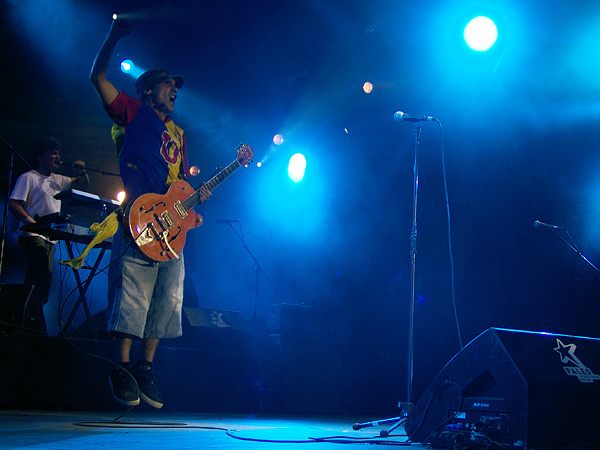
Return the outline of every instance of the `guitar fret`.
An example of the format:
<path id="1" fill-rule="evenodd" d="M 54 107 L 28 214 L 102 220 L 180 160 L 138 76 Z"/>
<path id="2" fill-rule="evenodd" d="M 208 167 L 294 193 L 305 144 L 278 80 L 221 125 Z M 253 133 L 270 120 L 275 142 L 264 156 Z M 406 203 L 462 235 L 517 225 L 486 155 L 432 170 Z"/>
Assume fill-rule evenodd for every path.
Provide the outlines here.
<path id="1" fill-rule="evenodd" d="M 240 162 L 237 160 L 235 160 L 212 178 L 208 181 L 203 184 L 209 191 L 213 191 L 218 185 L 232 174 L 235 170 L 241 166 Z M 200 203 L 200 187 L 195 192 L 181 202 L 187 211 L 197 204 Z"/>
<path id="2" fill-rule="evenodd" d="M 195 192 L 187 198 L 183 200 L 182 201 L 181 203 L 186 211 L 189 211 L 197 202 L 198 194 L 199 193 Z"/>

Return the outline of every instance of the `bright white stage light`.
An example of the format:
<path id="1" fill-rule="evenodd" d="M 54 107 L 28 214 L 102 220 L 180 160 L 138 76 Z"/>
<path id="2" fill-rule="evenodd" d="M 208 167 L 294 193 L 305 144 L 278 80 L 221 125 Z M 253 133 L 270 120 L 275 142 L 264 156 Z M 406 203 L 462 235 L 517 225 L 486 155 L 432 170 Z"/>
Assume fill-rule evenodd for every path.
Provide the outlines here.
<path id="1" fill-rule="evenodd" d="M 475 51 L 486 51 L 492 47 L 496 41 L 498 36 L 498 31 L 496 26 L 492 20 L 484 16 L 478 16 L 471 20 L 464 29 L 464 38 L 468 46 Z"/>
<path id="2" fill-rule="evenodd" d="M 305 173 L 306 165 L 306 160 L 304 156 L 299 153 L 295 153 L 290 159 L 288 167 L 288 176 L 296 183 L 300 182 L 303 178 Z"/>

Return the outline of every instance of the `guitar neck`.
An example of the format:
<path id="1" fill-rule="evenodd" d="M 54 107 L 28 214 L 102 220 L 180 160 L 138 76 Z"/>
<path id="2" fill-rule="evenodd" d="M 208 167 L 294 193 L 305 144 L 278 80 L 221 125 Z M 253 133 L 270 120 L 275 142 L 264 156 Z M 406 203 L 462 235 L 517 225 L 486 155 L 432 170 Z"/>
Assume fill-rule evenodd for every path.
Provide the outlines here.
<path id="1" fill-rule="evenodd" d="M 227 178 L 237 169 L 241 166 L 240 160 L 236 159 L 200 187 L 194 191 L 194 193 L 187 198 L 182 202 L 183 206 L 188 210 L 197 204 L 201 203 L 199 191 L 204 185 L 209 191 L 213 191 L 219 184 Z"/>

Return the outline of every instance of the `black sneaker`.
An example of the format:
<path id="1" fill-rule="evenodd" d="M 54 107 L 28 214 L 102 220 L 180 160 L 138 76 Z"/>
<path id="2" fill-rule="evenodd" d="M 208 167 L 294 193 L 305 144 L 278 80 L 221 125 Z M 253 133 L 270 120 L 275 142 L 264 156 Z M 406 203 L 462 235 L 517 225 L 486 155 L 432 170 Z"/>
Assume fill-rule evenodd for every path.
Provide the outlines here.
<path id="1" fill-rule="evenodd" d="M 127 406 L 136 406 L 141 402 L 138 394 L 138 388 L 135 381 L 130 374 L 128 374 L 121 366 L 116 366 L 109 372 L 109 383 L 115 400 L 120 403 Z"/>
<path id="2" fill-rule="evenodd" d="M 138 384 L 141 399 L 151 406 L 158 409 L 162 408 L 163 404 L 163 401 L 157 389 L 152 370 L 147 366 L 137 366 L 132 369 L 132 372 Z"/>

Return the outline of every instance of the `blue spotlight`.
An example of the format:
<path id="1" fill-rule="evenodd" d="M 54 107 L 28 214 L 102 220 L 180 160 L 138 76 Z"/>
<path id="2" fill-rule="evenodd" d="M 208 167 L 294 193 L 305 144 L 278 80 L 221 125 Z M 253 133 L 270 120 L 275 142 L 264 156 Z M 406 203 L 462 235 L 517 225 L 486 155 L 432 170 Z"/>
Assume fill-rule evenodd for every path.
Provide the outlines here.
<path id="1" fill-rule="evenodd" d="M 299 153 L 295 153 L 290 159 L 288 167 L 288 176 L 296 183 L 300 182 L 303 178 L 305 173 L 306 165 L 306 160 L 304 156 Z"/>
<path id="2" fill-rule="evenodd" d="M 144 69 L 134 64 L 132 60 L 128 59 L 124 59 L 120 64 L 121 71 L 135 78 L 139 77 L 144 71 Z"/>
<path id="3" fill-rule="evenodd" d="M 466 26 L 464 30 L 464 38 L 468 46 L 475 51 L 486 51 L 492 47 L 496 41 L 498 36 L 498 31 L 496 26 L 492 20 L 484 16 L 478 16 L 471 20 Z"/>
<path id="4" fill-rule="evenodd" d="M 121 69 L 124 73 L 128 73 L 132 71 L 134 67 L 134 65 L 132 61 L 128 59 L 121 61 Z"/>

